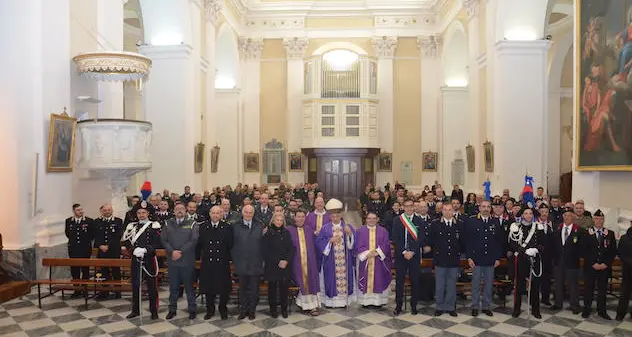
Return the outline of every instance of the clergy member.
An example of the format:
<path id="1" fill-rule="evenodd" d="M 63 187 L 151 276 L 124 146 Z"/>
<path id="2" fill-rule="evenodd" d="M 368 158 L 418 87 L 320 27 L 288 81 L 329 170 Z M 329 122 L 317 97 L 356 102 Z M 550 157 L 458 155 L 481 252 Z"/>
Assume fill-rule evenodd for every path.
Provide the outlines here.
<path id="1" fill-rule="evenodd" d="M 318 294 L 320 291 L 319 274 L 317 254 L 315 244 L 316 237 L 311 228 L 305 227 L 305 222 L 306 216 L 304 210 L 298 210 L 295 215 L 294 220 L 295 226 L 286 227 L 291 235 L 295 250 L 294 258 L 292 262 L 292 270 L 294 282 L 299 288 L 299 292 L 295 302 L 304 312 L 308 313 L 312 316 L 318 316 L 320 304 Z"/>
<path id="2" fill-rule="evenodd" d="M 305 225 L 310 228 L 318 235 L 323 226 L 324 225 L 330 222 L 330 218 L 328 213 L 325 209 L 325 203 L 323 197 L 317 197 L 314 202 L 314 211 L 310 212 L 307 216 L 306 220 Z"/>
<path id="3" fill-rule="evenodd" d="M 354 292 L 354 231 L 351 225 L 345 224 L 342 220 L 341 213 L 343 206 L 342 202 L 336 199 L 330 199 L 327 203 L 325 208 L 330 214 L 331 221 L 322 227 L 316 241 L 316 245 L 322 259 L 321 280 L 321 291 L 324 291 L 321 302 L 328 308 L 338 308 L 347 306 L 356 300 L 356 295 Z"/>
<path id="4" fill-rule="evenodd" d="M 356 248 L 358 268 L 358 300 L 361 305 L 365 307 L 380 307 L 388 303 L 389 295 L 389 288 L 392 278 L 392 262 L 389 235 L 388 231 L 382 226 L 377 226 L 378 220 L 378 215 L 374 212 L 368 212 L 366 218 L 366 226 L 361 227 L 356 233 Z"/>

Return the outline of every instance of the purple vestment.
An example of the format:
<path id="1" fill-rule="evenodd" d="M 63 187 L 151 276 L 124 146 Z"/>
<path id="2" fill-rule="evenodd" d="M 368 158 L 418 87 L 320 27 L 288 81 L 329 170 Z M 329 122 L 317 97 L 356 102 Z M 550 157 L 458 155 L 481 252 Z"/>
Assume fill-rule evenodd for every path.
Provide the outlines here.
<path id="1" fill-rule="evenodd" d="M 303 269 L 301 263 L 303 257 L 301 254 L 301 249 L 299 242 L 298 228 L 293 226 L 286 227 L 291 235 L 293 243 L 295 247 L 295 252 L 294 259 L 292 263 L 292 271 L 295 284 L 299 286 L 301 294 L 306 295 L 310 294 L 315 295 L 320 291 L 318 260 L 317 259 L 318 255 L 315 244 L 316 237 L 313 231 L 308 227 L 304 227 L 305 246 L 307 265 L 307 271 L 308 287 L 307 292 L 304 286 Z"/>
<path id="2" fill-rule="evenodd" d="M 322 259 L 322 269 L 325 287 L 324 291 L 326 296 L 330 298 L 336 297 L 338 294 L 336 285 L 335 264 L 335 259 L 334 248 L 332 246 L 328 256 L 322 255 L 333 235 L 333 224 L 330 222 L 323 226 L 316 240 L 316 247 Z M 348 226 L 351 230 L 353 236 L 356 230 L 353 227 L 342 222 L 343 240 L 345 248 L 346 256 L 345 262 L 347 270 L 347 294 L 349 295 L 353 294 L 354 288 L 354 276 L 355 262 L 354 249 L 348 249 L 347 244 L 348 236 L 343 230 Z"/>
<path id="3" fill-rule="evenodd" d="M 317 223 L 317 214 L 314 212 L 310 212 L 306 217 L 305 223 L 305 227 L 307 227 L 311 228 L 314 233 L 316 231 Z M 329 212 L 325 212 L 323 216 L 323 220 L 322 224 L 323 226 L 328 223 L 330 222 Z"/>
<path id="4" fill-rule="evenodd" d="M 376 234 L 375 249 L 380 248 L 385 257 L 382 261 L 379 255 L 361 262 L 358 258 L 359 269 L 358 276 L 358 284 L 359 290 L 363 293 L 367 293 L 367 287 L 369 280 L 369 260 L 373 259 L 373 288 L 372 293 L 382 293 L 389 287 L 392 279 L 392 264 L 391 251 L 388 231 L 379 225 L 376 228 Z M 355 249 L 357 257 L 364 252 L 370 250 L 370 237 L 369 239 L 370 230 L 368 226 L 363 226 L 356 232 Z"/>

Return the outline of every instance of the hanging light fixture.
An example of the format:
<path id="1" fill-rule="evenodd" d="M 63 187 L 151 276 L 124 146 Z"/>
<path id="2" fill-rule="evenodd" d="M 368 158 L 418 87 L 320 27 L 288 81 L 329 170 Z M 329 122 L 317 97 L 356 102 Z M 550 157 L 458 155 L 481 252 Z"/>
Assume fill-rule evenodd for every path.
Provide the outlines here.
<path id="1" fill-rule="evenodd" d="M 149 74 L 152 61 L 147 57 L 138 53 L 119 51 L 101 51 L 97 52 L 81 53 L 72 59 L 76 63 L 78 72 L 94 80 L 103 81 L 135 81 L 137 84 L 142 83 L 142 79 Z"/>

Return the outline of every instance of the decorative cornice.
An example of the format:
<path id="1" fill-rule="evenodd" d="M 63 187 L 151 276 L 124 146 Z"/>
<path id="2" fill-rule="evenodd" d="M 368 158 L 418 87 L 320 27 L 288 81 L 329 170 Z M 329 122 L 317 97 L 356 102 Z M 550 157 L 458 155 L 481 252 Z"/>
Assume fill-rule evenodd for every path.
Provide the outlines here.
<path id="1" fill-rule="evenodd" d="M 480 4 L 480 0 L 462 0 L 462 5 L 465 10 L 467 14 L 469 19 L 470 19 L 477 15 Z"/>
<path id="2" fill-rule="evenodd" d="M 383 58 L 393 58 L 397 47 L 398 39 L 397 37 L 391 37 L 384 36 L 380 37 L 372 37 L 372 45 L 377 56 Z"/>
<path id="3" fill-rule="evenodd" d="M 204 0 L 204 7 L 206 19 L 214 24 L 216 23 L 221 13 L 223 6 L 221 1 L 219 0 Z"/>
<path id="4" fill-rule="evenodd" d="M 376 28 L 401 28 L 410 27 L 431 26 L 436 24 L 437 20 L 435 15 L 431 14 L 421 15 L 413 16 L 409 15 L 405 16 L 375 16 L 374 23 Z"/>
<path id="5" fill-rule="evenodd" d="M 256 59 L 260 59 L 263 48 L 263 38 L 255 38 L 239 37 L 239 46 L 240 58 L 243 60 Z"/>
<path id="6" fill-rule="evenodd" d="M 253 18 L 246 20 L 246 27 L 254 29 L 290 29 L 303 28 L 305 27 L 304 18 L 302 17 L 296 17 L 292 18 Z"/>
<path id="7" fill-rule="evenodd" d="M 428 36 L 422 36 L 417 38 L 417 44 L 420 50 L 420 55 L 424 56 L 427 58 L 436 58 L 440 54 L 441 42 L 441 37 L 433 35 Z"/>
<path id="8" fill-rule="evenodd" d="M 309 43 L 308 38 L 303 38 L 295 37 L 293 38 L 289 38 L 283 39 L 283 44 L 286 50 L 288 59 L 302 59 L 307 48 Z"/>

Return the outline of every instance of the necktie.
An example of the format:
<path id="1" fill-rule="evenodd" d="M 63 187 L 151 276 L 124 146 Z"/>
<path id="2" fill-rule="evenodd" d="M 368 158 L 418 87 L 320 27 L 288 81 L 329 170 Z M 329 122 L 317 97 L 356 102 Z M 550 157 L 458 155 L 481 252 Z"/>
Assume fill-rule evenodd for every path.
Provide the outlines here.
<path id="1" fill-rule="evenodd" d="M 487 224 L 487 218 L 483 218 L 484 225 L 485 224 Z"/>
<path id="2" fill-rule="evenodd" d="M 448 227 L 451 227 L 451 222 L 450 219 L 447 223 Z"/>
<path id="3" fill-rule="evenodd" d="M 603 233 L 601 229 L 600 228 L 597 232 L 597 236 L 599 244 L 601 245 L 603 237 Z"/>
<path id="4" fill-rule="evenodd" d="M 570 232 L 570 231 L 568 226 L 565 226 L 564 237 L 564 246 L 569 236 Z"/>

